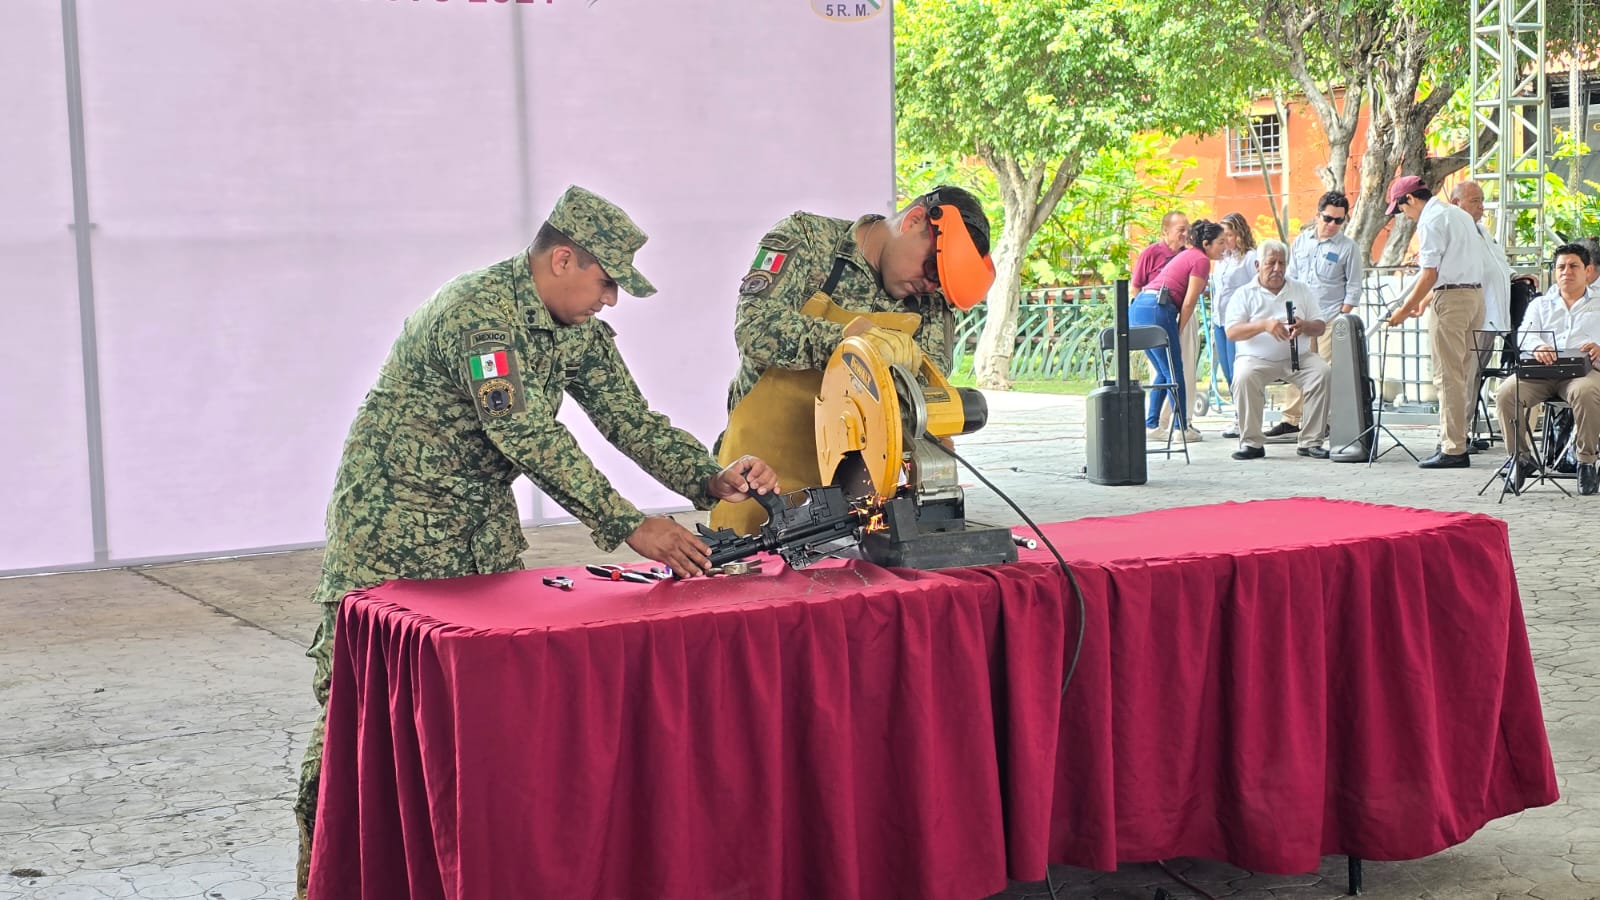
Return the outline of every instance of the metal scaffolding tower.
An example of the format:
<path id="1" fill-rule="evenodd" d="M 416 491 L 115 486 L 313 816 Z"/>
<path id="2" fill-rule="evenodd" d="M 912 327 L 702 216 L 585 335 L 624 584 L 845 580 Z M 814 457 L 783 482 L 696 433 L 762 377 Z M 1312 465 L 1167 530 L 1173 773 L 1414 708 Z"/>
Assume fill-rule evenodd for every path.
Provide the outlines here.
<path id="1" fill-rule="evenodd" d="M 1484 185 L 1486 217 L 1492 216 L 1495 235 L 1517 271 L 1542 272 L 1548 229 L 1544 208 L 1544 173 L 1549 159 L 1549 131 L 1545 70 L 1545 0 L 1472 0 L 1470 177 Z M 1518 240 L 1519 223 L 1532 235 L 1531 243 Z"/>

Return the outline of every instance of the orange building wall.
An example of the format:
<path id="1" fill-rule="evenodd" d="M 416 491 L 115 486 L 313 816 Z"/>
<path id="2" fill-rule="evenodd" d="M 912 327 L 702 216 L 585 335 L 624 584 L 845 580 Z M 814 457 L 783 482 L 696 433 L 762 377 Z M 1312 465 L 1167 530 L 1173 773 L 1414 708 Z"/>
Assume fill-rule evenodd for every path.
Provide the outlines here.
<path id="1" fill-rule="evenodd" d="M 1177 140 L 1172 151 L 1175 158 L 1194 157 L 1196 166 L 1185 174 L 1199 180 L 1190 197 L 1205 207 L 1200 213 L 1213 221 L 1230 212 L 1241 212 L 1250 223 L 1258 241 L 1274 235 L 1270 206 L 1261 172 L 1230 176 L 1227 161 L 1227 132 Z M 1314 216 L 1316 199 L 1326 190 L 1316 170 L 1327 165 L 1329 157 L 1328 140 L 1315 113 L 1307 103 L 1299 99 L 1287 101 L 1285 139 L 1287 168 L 1269 174 L 1280 207 L 1286 203 L 1291 237 Z M 1345 182 L 1345 192 L 1352 196 L 1358 191 L 1360 158 L 1364 151 L 1367 114 L 1363 108 L 1351 146 Z M 1255 104 L 1251 115 L 1272 114 L 1274 106 L 1268 101 Z M 1335 97 L 1336 105 L 1342 103 L 1342 97 Z"/>

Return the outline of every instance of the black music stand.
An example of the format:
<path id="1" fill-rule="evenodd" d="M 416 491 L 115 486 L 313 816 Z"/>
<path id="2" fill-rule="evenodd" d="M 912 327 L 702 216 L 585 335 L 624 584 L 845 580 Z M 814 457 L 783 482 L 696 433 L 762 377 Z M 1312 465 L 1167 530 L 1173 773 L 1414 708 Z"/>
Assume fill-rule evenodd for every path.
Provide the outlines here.
<path id="1" fill-rule="evenodd" d="M 1527 475 L 1534 476 L 1525 481 L 1521 491 L 1514 490 L 1511 484 L 1512 467 L 1517 463 L 1519 441 L 1507 437 L 1505 442 L 1508 450 L 1508 457 L 1478 492 L 1481 497 L 1497 478 L 1502 479 L 1502 488 L 1496 503 L 1502 502 L 1507 493 L 1521 497 L 1531 485 L 1548 483 L 1554 485 L 1569 498 L 1572 494 L 1550 474 L 1543 449 L 1535 446 L 1528 410 L 1523 402 L 1521 393 L 1524 381 L 1520 374 L 1525 360 L 1520 350 L 1512 355 L 1510 367 L 1510 376 L 1516 379 L 1517 395 L 1513 419 L 1515 432 L 1527 439 L 1533 466 Z M 1549 335 L 1548 345 L 1554 346 L 1554 332 L 1540 331 L 1532 334 Z M 1514 335 L 1513 347 L 1520 345 L 1520 336 Z"/>
<path id="2" fill-rule="evenodd" d="M 1388 318 L 1393 313 L 1391 308 L 1366 329 L 1368 338 L 1375 334 L 1381 334 L 1380 341 L 1378 375 L 1372 401 L 1373 423 L 1344 445 L 1330 451 L 1330 455 L 1339 453 L 1362 442 L 1370 436 L 1367 462 L 1369 466 L 1396 448 L 1401 449 L 1415 461 L 1420 460 L 1383 422 L 1383 393 L 1386 371 L 1388 330 L 1385 326 Z M 1377 437 L 1380 432 L 1394 442 L 1380 453 L 1377 448 Z"/>
<path id="3" fill-rule="evenodd" d="M 1512 365 L 1516 358 L 1516 349 L 1512 339 L 1512 333 L 1485 329 L 1472 331 L 1475 352 L 1478 360 L 1478 368 L 1474 383 L 1474 395 L 1473 420 L 1469 425 L 1475 426 L 1480 418 L 1484 424 L 1483 430 L 1471 429 L 1469 440 L 1475 450 L 1487 450 L 1497 441 L 1506 439 L 1496 431 L 1495 418 L 1490 415 L 1488 401 L 1484 394 L 1484 387 L 1489 378 L 1505 378 L 1513 372 Z M 1498 364 L 1492 363 L 1497 353 L 1501 356 Z"/>

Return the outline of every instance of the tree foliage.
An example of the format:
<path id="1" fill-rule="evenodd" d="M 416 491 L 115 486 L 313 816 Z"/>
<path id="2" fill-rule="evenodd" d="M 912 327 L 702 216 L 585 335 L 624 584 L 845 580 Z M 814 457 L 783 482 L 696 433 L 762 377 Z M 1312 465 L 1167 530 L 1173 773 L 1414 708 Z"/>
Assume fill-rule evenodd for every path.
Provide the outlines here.
<path id="1" fill-rule="evenodd" d="M 1227 59 L 1245 52 L 1253 23 L 1233 5 L 1195 5 L 1175 0 L 901 0 L 896 6 L 896 94 L 900 138 L 923 152 L 977 156 L 993 174 L 1003 223 L 994 253 L 998 274 L 977 359 L 976 376 L 981 386 L 1004 387 L 1015 335 L 1018 289 L 1027 246 L 1090 162 L 1104 149 L 1126 145 L 1138 132 L 1205 133 L 1238 116 L 1250 88 L 1242 67 L 1204 65 L 1204 60 Z"/>
<path id="2" fill-rule="evenodd" d="M 991 201 L 997 270 L 975 372 L 982 386 L 1003 386 L 1015 333 L 1017 292 L 1020 283 L 1122 274 L 1129 219 L 1152 212 L 1134 192 L 1152 180 L 1132 177 L 1150 148 L 1135 135 L 1210 133 L 1246 122 L 1251 98 L 1300 94 L 1317 115 L 1330 145 L 1327 163 L 1318 173 L 1327 188 L 1345 189 L 1353 143 L 1365 112 L 1365 143 L 1349 233 L 1370 257 L 1376 238 L 1389 227 L 1383 262 L 1394 261 L 1409 243 L 1413 223 L 1385 216 L 1387 184 L 1398 174 L 1419 174 L 1433 187 L 1468 164 L 1472 0 L 1240 0 L 1227 4 L 1197 4 L 1175 0 L 899 0 L 896 6 L 897 98 L 902 153 L 923 175 L 950 174 Z M 1573 56 L 1591 70 L 1600 54 L 1600 5 L 1590 0 L 1545 0 L 1548 61 Z M 1572 188 L 1548 180 L 1551 213 L 1585 223 L 1592 207 Z M 1306 212 L 1282 210 L 1285 222 Z"/>

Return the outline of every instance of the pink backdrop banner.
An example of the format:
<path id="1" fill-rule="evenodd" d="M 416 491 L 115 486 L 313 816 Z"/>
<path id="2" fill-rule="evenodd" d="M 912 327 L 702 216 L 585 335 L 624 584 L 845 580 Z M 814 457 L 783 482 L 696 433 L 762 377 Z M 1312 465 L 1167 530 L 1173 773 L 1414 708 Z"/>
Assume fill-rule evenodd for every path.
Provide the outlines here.
<path id="1" fill-rule="evenodd" d="M 893 197 L 892 50 L 889 15 L 860 22 L 834 22 L 814 14 L 808 1 L 650 3 L 598 0 L 591 6 L 556 1 L 543 16 L 522 17 L 529 55 L 536 207 L 546 210 L 570 180 L 593 186 L 626 208 L 651 236 L 638 263 L 660 290 L 652 299 L 624 301 L 603 316 L 617 329 L 620 348 L 653 404 L 710 445 L 726 424 L 726 391 L 738 363 L 731 336 L 737 284 L 748 270 L 759 240 L 773 223 L 797 209 L 850 218 L 891 209 Z M 684 501 L 646 476 L 598 437 L 575 403 L 561 417 L 627 496 L 644 509 L 683 507 Z M 542 516 L 561 519 L 566 513 L 545 499 Z"/>
<path id="2" fill-rule="evenodd" d="M 93 546 L 76 260 L 61 17 L 58 3 L 39 0 L 0 3 L 0 107 L 6 123 L 0 129 L 0 572 L 92 560 Z"/>
<path id="3" fill-rule="evenodd" d="M 405 316 L 451 276 L 515 254 L 568 183 L 584 184 L 623 205 L 652 236 L 638 262 L 661 292 L 606 312 L 645 392 L 658 407 L 709 443 L 723 427 L 725 392 L 736 358 L 731 336 L 734 290 L 764 229 L 797 207 L 844 216 L 888 209 L 892 196 L 891 39 L 887 14 L 864 22 L 828 22 L 801 0 L 754 3 L 555 0 L 530 4 L 309 0 L 219 4 L 191 3 L 78 5 L 102 409 L 109 558 L 195 557 L 317 542 L 345 430 Z M 0 8 L 0 68 L 21 91 L 18 127 L 0 132 L 0 259 L 9 289 L 1 413 L 0 489 L 9 501 L 0 528 L 0 571 L 93 562 L 72 214 L 59 3 L 22 0 Z M 570 401 L 563 415 L 625 495 L 647 510 L 687 506 L 608 447 Z M 523 482 L 518 492 L 530 517 L 559 520 L 565 511 L 537 500 Z"/>

